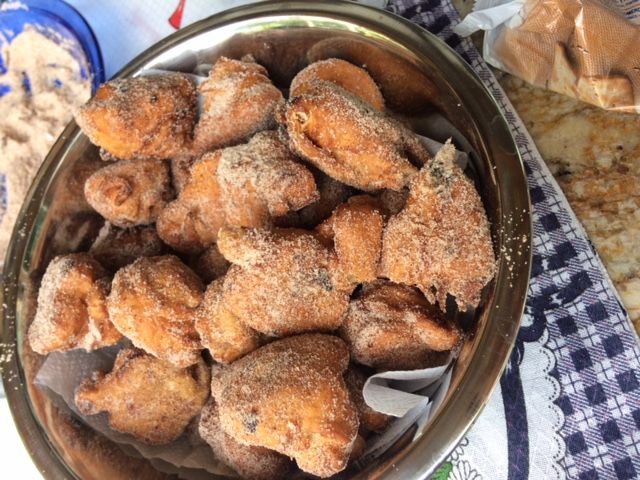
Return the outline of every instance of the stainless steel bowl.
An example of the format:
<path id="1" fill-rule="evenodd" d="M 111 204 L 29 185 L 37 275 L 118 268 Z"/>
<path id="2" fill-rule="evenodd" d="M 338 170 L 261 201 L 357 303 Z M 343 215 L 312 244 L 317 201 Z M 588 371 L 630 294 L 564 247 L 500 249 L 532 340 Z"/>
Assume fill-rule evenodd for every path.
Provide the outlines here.
<path id="1" fill-rule="evenodd" d="M 344 2 L 266 2 L 223 12 L 186 28 L 153 46 L 125 67 L 117 76 L 124 77 L 159 68 L 192 72 L 198 65 L 212 63 L 220 54 L 238 58 L 249 53 L 266 66 L 277 84 L 284 87 L 296 72 L 312 60 L 334 56 L 364 64 L 381 86 L 390 106 L 421 130 L 425 116 L 440 111 L 468 139 L 474 150 L 469 171 L 476 182 L 491 221 L 494 244 L 498 259 L 498 274 L 486 290 L 482 306 L 477 311 L 472 328 L 472 339 L 466 343 L 454 368 L 450 389 L 436 416 L 413 440 L 406 436 L 386 454 L 360 471 L 349 471 L 348 478 L 422 479 L 428 477 L 454 448 L 486 404 L 512 350 L 524 306 L 530 269 L 530 206 L 524 170 L 515 145 L 497 105 L 469 67 L 454 52 L 434 36 L 403 19 L 379 10 Z M 108 445 L 103 439 L 92 439 L 92 432 L 65 434 L 65 429 L 80 432 L 83 426 L 60 413 L 30 381 L 41 360 L 24 343 L 26 328 L 33 317 L 37 287 L 41 275 L 52 255 L 86 248 L 100 222 L 82 200 L 82 180 L 95 166 L 96 150 L 72 121 L 55 144 L 34 181 L 17 222 L 4 267 L 3 311 L 3 339 L 10 358 L 4 366 L 4 385 L 16 423 L 35 462 L 47 478 L 96 477 L 86 465 L 99 460 L 82 452 L 91 442 Z M 68 425 L 63 428 L 56 424 L 58 417 L 65 417 Z M 521 256 L 509 256 L 519 250 Z"/>

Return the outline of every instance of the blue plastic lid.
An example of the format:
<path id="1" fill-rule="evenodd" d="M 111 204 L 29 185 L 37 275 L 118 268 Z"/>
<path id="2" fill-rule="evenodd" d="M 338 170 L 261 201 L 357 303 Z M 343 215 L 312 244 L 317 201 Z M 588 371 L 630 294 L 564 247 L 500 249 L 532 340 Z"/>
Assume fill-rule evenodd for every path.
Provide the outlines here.
<path id="1" fill-rule="evenodd" d="M 0 73 L 6 73 L 5 63 L 1 53 L 4 46 L 9 43 L 18 35 L 23 32 L 26 26 L 30 26 L 57 43 L 64 41 L 65 46 L 79 63 L 83 78 L 88 78 L 91 74 L 93 93 L 105 79 L 103 61 L 98 43 L 92 30 L 78 11 L 68 4 L 60 0 L 23 0 L 18 2 L 14 1 L 2 4 L 0 11 Z M 4 89 L 0 87 L 0 97 L 6 92 L 6 85 Z M 28 90 L 28 78 L 25 86 Z"/>
<path id="2" fill-rule="evenodd" d="M 78 62 L 81 74 L 85 79 L 91 76 L 93 94 L 105 80 L 104 67 L 101 52 L 94 34 L 88 24 L 77 10 L 61 0 L 23 0 L 2 3 L 0 7 L 0 74 L 4 74 L 7 70 L 2 54 L 4 46 L 8 44 L 28 26 L 35 29 L 48 38 L 58 43 L 64 42 L 64 46 Z M 0 222 L 4 216 L 7 206 L 7 187 L 5 175 L 0 172 Z M 0 82 L 0 98 L 10 91 L 10 87 Z M 25 76 L 23 85 L 26 90 L 30 91 L 30 83 L 29 78 Z"/>

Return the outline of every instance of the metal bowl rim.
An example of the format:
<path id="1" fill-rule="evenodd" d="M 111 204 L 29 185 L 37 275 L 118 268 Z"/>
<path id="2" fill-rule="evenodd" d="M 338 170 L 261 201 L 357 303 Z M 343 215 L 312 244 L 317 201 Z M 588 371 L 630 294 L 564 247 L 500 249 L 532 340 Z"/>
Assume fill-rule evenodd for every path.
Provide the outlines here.
<path id="1" fill-rule="evenodd" d="M 382 30 L 392 29 L 389 38 L 405 38 L 398 42 L 405 47 L 411 47 L 414 54 L 426 44 L 456 63 L 460 72 L 479 94 L 489 98 L 495 109 L 493 113 L 499 124 L 493 127 L 503 131 L 510 140 L 507 151 L 513 152 L 513 161 L 519 163 L 515 187 L 525 188 L 514 201 L 526 217 L 523 227 L 528 235 L 522 249 L 526 252 L 516 270 L 520 280 L 513 291 L 514 304 L 498 313 L 495 308 L 495 302 L 489 305 L 492 330 L 502 332 L 508 340 L 499 345 L 498 356 L 494 350 L 495 371 L 503 371 L 515 342 L 520 319 L 523 313 L 531 266 L 531 206 L 523 163 L 514 140 L 496 102 L 471 68 L 459 55 L 435 36 L 405 19 L 389 12 L 340 0 L 332 3 L 272 0 L 243 6 L 218 13 L 184 28 L 150 47 L 121 69 L 115 77 L 128 76 L 134 74 L 160 53 L 204 32 L 232 23 L 272 16 L 320 16 L 355 24 L 362 22 L 375 25 Z M 56 478 L 75 474 L 67 466 L 49 440 L 32 410 L 24 382 L 24 374 L 18 360 L 15 330 L 17 283 L 22 265 L 16 258 L 23 259 L 48 182 L 68 148 L 81 134 L 75 122 L 71 121 L 49 152 L 30 188 L 15 225 L 4 266 L 2 295 L 3 341 L 12 340 L 9 346 L 4 343 L 5 353 L 11 354 L 3 370 L 4 387 L 14 419 L 24 443 L 41 472 L 49 474 Z M 464 426 L 440 432 L 450 440 L 427 452 L 422 448 L 420 453 L 428 453 L 425 467 L 419 471 L 407 470 L 411 462 L 407 454 L 413 451 L 415 460 L 416 446 L 428 444 L 435 430 L 447 428 L 440 422 L 434 421 L 416 441 L 388 461 L 384 478 L 427 478 L 456 446 L 481 412 L 500 378 L 499 373 L 483 383 L 482 392 L 464 392 L 464 385 L 455 392 L 449 392 L 449 403 L 445 404 L 434 420 L 441 420 L 443 416 L 457 414 L 465 418 Z M 475 393 L 475 402 L 471 405 L 452 405 L 453 398 L 463 403 L 466 393 Z M 475 363 L 471 362 L 464 376 L 468 378 L 485 373 L 474 368 Z M 506 325 L 498 320 L 508 311 L 519 320 Z M 503 184 L 498 190 L 502 197 L 506 192 Z M 476 342 L 475 356 L 482 345 Z M 416 40 L 416 36 L 422 38 L 423 46 Z M 491 332 L 484 332 L 483 340 Z M 16 386 L 16 374 L 20 380 Z"/>

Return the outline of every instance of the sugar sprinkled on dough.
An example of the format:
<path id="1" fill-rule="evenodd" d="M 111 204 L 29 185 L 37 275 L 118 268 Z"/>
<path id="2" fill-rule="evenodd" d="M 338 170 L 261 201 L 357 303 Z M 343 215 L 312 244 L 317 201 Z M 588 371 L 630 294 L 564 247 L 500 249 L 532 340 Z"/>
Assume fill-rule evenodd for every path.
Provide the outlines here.
<path id="1" fill-rule="evenodd" d="M 445 309 L 447 293 L 454 296 L 459 308 L 464 311 L 469 305 L 476 306 L 480 300 L 480 292 L 493 276 L 496 268 L 488 220 L 479 195 L 471 181 L 455 163 L 456 154 L 455 147 L 448 141 L 431 161 L 426 164 L 411 182 L 409 196 L 403 210 L 390 219 L 384 233 L 381 272 L 393 281 L 417 285 L 432 303 L 437 300 L 441 309 Z"/>
<path id="2" fill-rule="evenodd" d="M 219 247 L 224 255 L 237 265 L 232 266 L 225 279 L 224 287 L 225 305 L 237 316 L 241 318 L 251 327 L 265 334 L 280 336 L 303 331 L 318 330 L 329 331 L 338 327 L 347 308 L 349 291 L 339 288 L 337 261 L 335 253 L 326 248 L 310 233 L 298 230 L 277 230 L 273 232 L 261 229 L 246 229 L 238 231 L 221 231 Z"/>
<path id="3" fill-rule="evenodd" d="M 274 480 L 283 478 L 290 468 L 290 462 L 288 458 L 274 451 L 265 448 L 241 444 L 232 437 L 223 431 L 220 422 L 218 409 L 214 400 L 210 399 L 203 409 L 198 426 L 198 431 L 200 435 L 210 446 L 215 456 L 239 473 L 243 478 L 254 480 Z"/>
<path id="4" fill-rule="evenodd" d="M 200 152 L 235 144 L 247 139 L 254 133 L 272 128 L 275 124 L 274 115 L 276 108 L 284 102 L 281 92 L 269 80 L 266 69 L 253 61 L 240 61 L 221 57 L 212 68 L 208 79 L 200 85 L 199 90 L 204 99 L 203 113 L 196 127 L 194 145 L 195 150 Z"/>
<path id="5" fill-rule="evenodd" d="M 116 343 L 121 337 L 110 323 L 106 309 L 106 296 L 109 290 L 109 279 L 106 271 L 89 254 L 81 253 L 58 256 L 51 261 L 43 277 L 38 294 L 38 307 L 33 321 L 30 326 L 28 335 L 31 346 L 38 353 L 76 348 L 83 348 L 89 351 L 99 347 Z"/>
<path id="6" fill-rule="evenodd" d="M 264 446 L 294 457 L 301 468 L 312 473 L 325 477 L 340 471 L 345 466 L 357 434 L 358 426 L 357 412 L 349 397 L 342 375 L 348 365 L 348 352 L 343 342 L 337 337 L 319 334 L 306 334 L 275 341 L 249 354 L 222 371 L 213 382 L 212 391 L 220 407 L 220 419 L 223 429 L 241 443 Z"/>
<path id="7" fill-rule="evenodd" d="M 319 198 L 312 173 L 305 167 L 296 161 L 294 156 L 278 138 L 274 131 L 257 133 L 248 144 L 226 148 L 220 151 L 220 161 L 217 171 L 217 176 L 222 192 L 223 203 L 227 203 L 227 209 L 238 208 L 234 204 L 243 203 L 243 197 L 257 196 L 264 203 L 272 216 L 284 215 L 290 210 L 297 210 L 315 201 Z"/>

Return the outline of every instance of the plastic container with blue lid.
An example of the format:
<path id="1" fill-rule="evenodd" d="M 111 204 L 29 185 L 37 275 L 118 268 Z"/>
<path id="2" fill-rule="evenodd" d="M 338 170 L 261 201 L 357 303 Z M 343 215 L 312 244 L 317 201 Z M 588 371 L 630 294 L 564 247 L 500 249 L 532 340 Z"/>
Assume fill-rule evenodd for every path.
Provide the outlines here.
<path id="1" fill-rule="evenodd" d="M 84 79 L 91 79 L 93 93 L 105 80 L 103 60 L 95 35 L 81 14 L 73 7 L 61 0 L 23 0 L 2 2 L 0 6 L 0 98 L 12 90 L 8 84 L 3 84 L 1 75 L 7 72 L 7 68 L 4 56 L 7 46 L 27 28 L 32 28 L 67 50 L 78 63 L 80 72 Z M 7 205 L 7 184 L 4 172 L 0 172 L 0 223 L 5 216 Z M 30 80 L 25 73 L 23 87 L 29 94 L 31 85 Z"/>
<path id="2" fill-rule="evenodd" d="M 85 20 L 77 10 L 62 0 L 23 0 L 3 2 L 0 7 L 0 74 L 5 72 L 6 68 L 3 56 L 4 46 L 8 44 L 28 26 L 35 29 L 49 38 L 63 45 L 79 63 L 81 72 L 84 78 L 92 78 L 93 93 L 105 79 L 104 68 L 101 52 L 94 34 Z M 7 87 L 0 86 L 0 96 L 7 93 Z"/>

